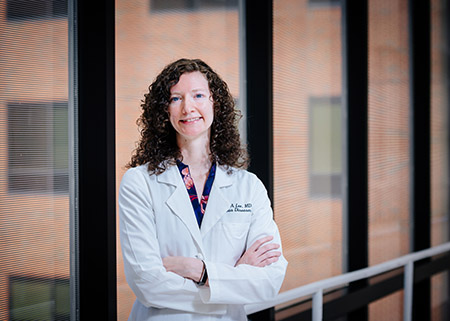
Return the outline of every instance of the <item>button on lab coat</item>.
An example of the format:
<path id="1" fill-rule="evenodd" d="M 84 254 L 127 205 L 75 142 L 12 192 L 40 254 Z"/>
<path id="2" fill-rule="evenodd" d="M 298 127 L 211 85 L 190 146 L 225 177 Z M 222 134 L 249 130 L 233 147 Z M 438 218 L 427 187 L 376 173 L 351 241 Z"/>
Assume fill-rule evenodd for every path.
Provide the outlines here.
<path id="1" fill-rule="evenodd" d="M 199 228 L 186 188 L 177 167 L 172 165 L 160 175 L 149 175 L 146 164 L 128 170 L 122 180 L 119 193 L 120 235 L 126 279 L 137 298 L 128 320 L 246 320 L 244 304 L 268 301 L 274 298 L 279 290 L 283 281 L 287 265 L 286 259 L 282 255 L 277 262 L 265 267 L 257 267 L 244 264 L 234 267 L 243 252 L 257 240 L 268 235 L 274 236 L 273 242 L 281 245 L 278 229 L 275 223 L 266 190 L 261 182 L 255 175 L 243 170 L 232 169 L 231 174 L 225 169 L 218 165 L 201 227 Z M 168 256 L 182 256 L 203 259 L 206 265 L 209 279 L 209 287 L 201 286 L 172 272 L 166 272 L 161 259 Z"/>

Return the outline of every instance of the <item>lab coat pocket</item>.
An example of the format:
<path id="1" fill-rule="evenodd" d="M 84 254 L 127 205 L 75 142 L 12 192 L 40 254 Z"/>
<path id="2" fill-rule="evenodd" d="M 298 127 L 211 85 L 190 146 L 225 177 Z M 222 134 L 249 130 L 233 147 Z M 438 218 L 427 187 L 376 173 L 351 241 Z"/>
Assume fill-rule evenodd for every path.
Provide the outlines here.
<path id="1" fill-rule="evenodd" d="M 223 240 L 219 245 L 219 253 L 223 254 L 223 259 L 229 264 L 234 265 L 241 256 L 244 251 L 246 247 L 246 243 L 248 231 L 249 231 L 250 223 L 244 222 L 222 222 L 222 226 Z"/>
<path id="2" fill-rule="evenodd" d="M 235 239 L 241 239 L 245 237 L 246 236 L 249 229 L 249 223 L 243 222 L 245 223 L 229 222 L 224 222 L 222 223 L 223 225 L 224 233 L 229 236 Z"/>

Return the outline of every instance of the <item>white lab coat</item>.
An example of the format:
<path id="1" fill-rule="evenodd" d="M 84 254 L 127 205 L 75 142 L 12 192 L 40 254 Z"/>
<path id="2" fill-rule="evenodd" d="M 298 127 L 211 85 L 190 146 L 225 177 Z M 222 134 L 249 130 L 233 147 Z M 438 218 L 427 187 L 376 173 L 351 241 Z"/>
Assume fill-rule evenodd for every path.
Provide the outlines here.
<path id="1" fill-rule="evenodd" d="M 255 175 L 243 170 L 234 170 L 230 175 L 225 168 L 217 166 L 215 179 L 212 186 L 201 228 L 199 229 L 189 196 L 177 166 L 171 166 L 161 175 L 149 175 L 146 165 L 128 169 L 122 180 L 119 193 L 120 235 L 126 279 L 137 298 L 128 320 L 246 320 L 244 304 L 270 300 L 276 296 L 283 281 L 287 265 L 286 259 L 282 255 L 277 262 L 262 268 L 243 264 L 235 267 L 235 264 L 246 249 L 263 236 L 273 235 L 275 243 L 281 244 L 278 229 L 274 221 L 269 199 L 262 183 Z M 201 286 L 172 272 L 166 272 L 161 259 L 167 256 L 182 256 L 203 259 L 206 265 L 209 279 L 209 287 Z"/>

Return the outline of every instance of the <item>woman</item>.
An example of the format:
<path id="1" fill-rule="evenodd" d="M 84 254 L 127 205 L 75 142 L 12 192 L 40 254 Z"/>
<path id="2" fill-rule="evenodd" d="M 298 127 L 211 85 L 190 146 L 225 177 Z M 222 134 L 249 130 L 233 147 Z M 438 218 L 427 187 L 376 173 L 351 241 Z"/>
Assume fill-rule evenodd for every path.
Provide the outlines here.
<path id="1" fill-rule="evenodd" d="M 246 171 L 247 159 L 246 150 L 241 147 L 237 124 L 239 116 L 226 84 L 207 64 L 200 60 L 181 59 L 165 67 L 150 86 L 142 105 L 143 112 L 138 122 L 141 128 L 141 139 L 121 183 L 119 199 L 121 244 L 127 281 L 137 297 L 129 320 L 247 320 L 243 304 L 270 300 L 278 293 L 283 280 L 287 264 L 281 253 L 279 232 L 274 221 L 266 190 L 256 176 Z"/>

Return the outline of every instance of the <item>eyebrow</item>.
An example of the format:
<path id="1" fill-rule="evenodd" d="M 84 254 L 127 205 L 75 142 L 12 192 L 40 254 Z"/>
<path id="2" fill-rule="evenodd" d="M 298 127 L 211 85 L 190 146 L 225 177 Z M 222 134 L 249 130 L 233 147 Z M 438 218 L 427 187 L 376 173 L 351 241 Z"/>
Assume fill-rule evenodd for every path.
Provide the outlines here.
<path id="1" fill-rule="evenodd" d="M 210 91 L 209 88 L 196 88 L 192 90 L 191 91 L 191 92 L 206 91 Z M 181 94 L 180 92 L 176 91 L 172 92 L 171 91 L 171 95 L 177 94 Z"/>

